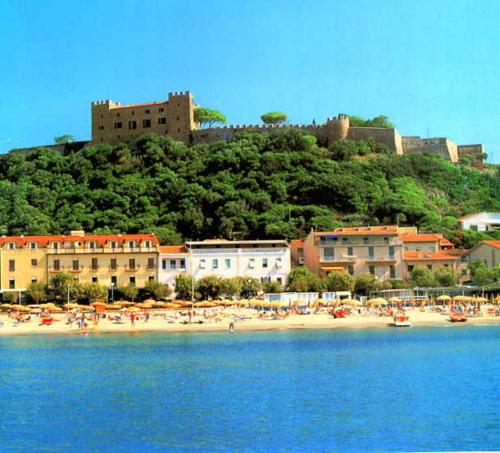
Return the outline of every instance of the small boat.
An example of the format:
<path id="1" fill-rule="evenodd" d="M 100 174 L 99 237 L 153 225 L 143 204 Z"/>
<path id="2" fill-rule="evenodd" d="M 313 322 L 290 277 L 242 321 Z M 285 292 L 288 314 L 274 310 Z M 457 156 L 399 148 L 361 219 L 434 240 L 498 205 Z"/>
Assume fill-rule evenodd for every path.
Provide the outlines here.
<path id="1" fill-rule="evenodd" d="M 467 319 L 466 315 L 459 313 L 452 313 L 451 315 L 450 313 L 449 320 L 451 322 L 466 322 L 467 320 Z"/>
<path id="2" fill-rule="evenodd" d="M 393 325 L 396 327 L 411 327 L 411 321 L 409 320 L 409 316 L 402 314 L 398 314 L 400 315 L 395 315 L 393 319 L 394 320 Z"/>

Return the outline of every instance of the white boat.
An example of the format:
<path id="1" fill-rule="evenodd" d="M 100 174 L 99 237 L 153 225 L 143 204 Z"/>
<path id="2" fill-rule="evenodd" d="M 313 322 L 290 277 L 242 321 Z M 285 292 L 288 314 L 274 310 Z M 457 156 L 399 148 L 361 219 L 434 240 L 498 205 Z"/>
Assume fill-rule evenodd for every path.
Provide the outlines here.
<path id="1" fill-rule="evenodd" d="M 411 322 L 408 315 L 403 314 L 398 314 L 394 316 L 393 321 L 394 319 L 393 325 L 396 327 L 411 327 Z"/>

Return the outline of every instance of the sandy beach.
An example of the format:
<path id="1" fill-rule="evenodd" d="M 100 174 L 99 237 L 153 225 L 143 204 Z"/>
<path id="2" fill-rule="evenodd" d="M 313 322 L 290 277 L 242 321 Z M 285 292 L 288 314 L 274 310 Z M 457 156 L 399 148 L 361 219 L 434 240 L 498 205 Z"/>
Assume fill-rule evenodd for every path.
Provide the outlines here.
<path id="1" fill-rule="evenodd" d="M 29 322 L 18 323 L 11 319 L 5 314 L 0 314 L 0 335 L 63 334 L 131 333 L 136 332 L 191 332 L 214 331 L 228 331 L 231 323 L 234 323 L 234 331 L 296 329 L 363 328 L 377 328 L 392 327 L 392 316 L 380 316 L 370 313 L 354 314 L 342 319 L 335 319 L 327 313 L 321 313 L 305 315 L 294 314 L 282 319 L 274 319 L 270 316 L 261 318 L 256 310 L 243 308 L 232 308 L 219 311 L 212 319 L 207 319 L 201 310 L 189 324 L 187 316 L 182 316 L 171 311 L 159 310 L 151 310 L 148 321 L 141 317 L 132 324 L 129 318 L 124 316 L 121 321 L 114 321 L 108 318 L 99 320 L 98 326 L 92 321 L 87 321 L 87 328 L 81 331 L 76 323 L 67 324 L 68 314 L 53 314 L 54 321 L 52 325 L 41 325 L 41 317 L 32 317 Z M 448 316 L 434 311 L 421 311 L 417 309 L 407 311 L 413 326 L 447 325 L 456 326 L 500 323 L 500 316 L 487 315 L 484 311 L 481 316 L 467 319 L 466 323 L 451 323 Z"/>

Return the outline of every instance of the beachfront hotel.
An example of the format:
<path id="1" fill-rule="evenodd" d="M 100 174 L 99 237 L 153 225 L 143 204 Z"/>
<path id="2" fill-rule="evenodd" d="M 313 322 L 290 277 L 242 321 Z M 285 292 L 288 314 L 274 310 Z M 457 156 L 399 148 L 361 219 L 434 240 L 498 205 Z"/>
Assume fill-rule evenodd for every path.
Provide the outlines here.
<path id="1" fill-rule="evenodd" d="M 189 264 L 190 264 L 188 249 L 183 245 L 172 245 L 168 246 L 159 246 L 159 257 L 158 280 L 161 283 L 169 285 L 173 289 L 175 286 L 176 277 L 180 274 L 189 274 L 190 270 Z"/>
<path id="2" fill-rule="evenodd" d="M 72 274 L 75 282 L 82 283 L 95 283 L 107 286 L 120 286 L 132 284 L 142 288 L 149 281 L 157 279 L 158 249 L 159 243 L 157 237 L 151 234 L 132 234 L 86 235 L 84 231 L 73 231 L 67 236 L 29 236 L 1 237 L 0 242 L 0 274 L 1 292 L 13 292 L 22 293 L 34 282 L 47 283 L 50 277 L 59 272 Z"/>
<path id="3" fill-rule="evenodd" d="M 191 270 L 191 274 L 197 279 L 210 275 L 226 278 L 235 277 L 251 277 L 259 279 L 261 282 L 272 281 L 285 285 L 291 266 L 289 245 L 286 240 L 252 240 L 232 241 L 220 239 L 190 242 L 186 242 L 186 248 L 189 254 L 188 265 Z"/>
<path id="4" fill-rule="evenodd" d="M 453 244 L 438 233 L 418 233 L 417 227 L 401 227 L 394 225 L 372 226 L 339 228 L 331 232 L 311 232 L 303 242 L 304 246 L 303 253 L 305 265 L 318 275 L 323 276 L 331 272 L 347 272 L 353 276 L 369 273 L 381 280 L 408 279 L 413 269 L 418 266 L 422 266 L 434 271 L 441 267 L 448 268 L 458 275 L 460 281 L 466 280 L 468 276 L 467 267 L 467 252 L 462 250 L 455 250 Z"/>

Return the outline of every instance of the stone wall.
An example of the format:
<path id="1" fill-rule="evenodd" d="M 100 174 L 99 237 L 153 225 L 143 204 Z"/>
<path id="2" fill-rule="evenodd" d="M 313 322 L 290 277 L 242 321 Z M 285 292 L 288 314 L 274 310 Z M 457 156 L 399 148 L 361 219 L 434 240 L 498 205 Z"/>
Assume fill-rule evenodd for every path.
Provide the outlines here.
<path id="1" fill-rule="evenodd" d="M 418 136 L 406 136 L 402 138 L 403 154 L 435 154 L 440 156 L 449 161 L 456 163 L 458 162 L 458 156 L 457 145 L 452 141 L 446 138 L 422 138 Z"/>
<path id="2" fill-rule="evenodd" d="M 467 156 L 470 160 L 471 164 L 480 167 L 483 165 L 483 156 L 485 152 L 484 146 L 481 144 L 474 144 L 472 145 L 458 145 L 458 156 L 459 160 L 462 160 L 462 157 Z"/>
<path id="3" fill-rule="evenodd" d="M 375 141 L 386 145 L 390 149 L 398 154 L 403 154 L 402 140 L 400 135 L 396 129 L 392 128 L 355 127 L 350 127 L 349 129 L 347 138 L 351 140 L 367 140 L 371 138 Z"/>

